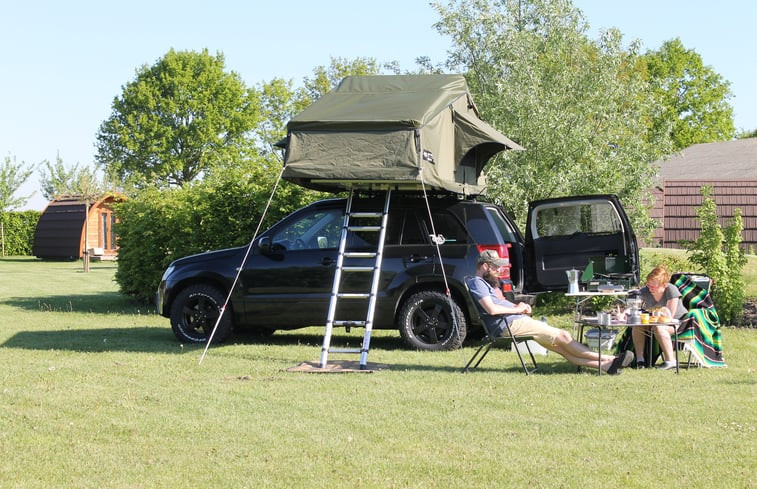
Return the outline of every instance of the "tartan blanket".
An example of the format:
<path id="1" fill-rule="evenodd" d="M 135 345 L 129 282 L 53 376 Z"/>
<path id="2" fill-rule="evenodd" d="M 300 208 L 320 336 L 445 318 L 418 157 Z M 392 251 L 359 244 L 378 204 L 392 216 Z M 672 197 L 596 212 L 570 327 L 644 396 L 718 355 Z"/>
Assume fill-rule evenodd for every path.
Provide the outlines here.
<path id="1" fill-rule="evenodd" d="M 688 312 L 681 319 L 681 323 L 678 329 L 678 336 L 679 342 L 684 342 L 703 367 L 726 367 L 722 352 L 722 335 L 720 329 L 720 320 L 709 292 L 697 284 L 686 274 L 674 274 L 670 281 L 679 289 L 682 295 L 681 299 Z"/>

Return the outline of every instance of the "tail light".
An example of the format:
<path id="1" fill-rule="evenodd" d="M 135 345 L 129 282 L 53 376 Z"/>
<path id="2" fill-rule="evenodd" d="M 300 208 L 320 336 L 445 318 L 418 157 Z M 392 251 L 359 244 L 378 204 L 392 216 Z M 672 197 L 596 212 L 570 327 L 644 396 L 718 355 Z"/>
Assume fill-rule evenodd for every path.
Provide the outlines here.
<path id="1" fill-rule="evenodd" d="M 511 268 L 509 257 L 509 249 L 512 244 L 507 243 L 505 244 L 483 245 L 477 245 L 478 251 L 480 253 L 486 250 L 493 250 L 497 252 L 500 257 L 506 261 L 506 264 L 499 269 L 499 277 L 503 292 L 513 292 L 513 287 L 510 270 Z"/>

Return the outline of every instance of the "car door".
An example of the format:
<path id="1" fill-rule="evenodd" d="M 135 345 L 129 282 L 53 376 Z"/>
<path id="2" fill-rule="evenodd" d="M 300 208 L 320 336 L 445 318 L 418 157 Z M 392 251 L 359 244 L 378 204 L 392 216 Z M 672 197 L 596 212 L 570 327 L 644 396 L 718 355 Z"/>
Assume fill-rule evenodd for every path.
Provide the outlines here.
<path id="1" fill-rule="evenodd" d="M 556 290 L 567 290 L 567 270 L 574 269 L 582 271 L 592 262 L 602 264 L 602 270 L 610 276 L 622 277 L 636 284 L 639 280 L 639 261 L 637 240 L 629 219 L 616 195 L 591 195 L 540 200 L 530 203 L 527 221 L 525 245 L 526 265 L 526 285 L 529 292 Z"/>
<path id="2" fill-rule="evenodd" d="M 246 316 L 259 325 L 284 329 L 325 323 L 335 270 L 338 248 L 344 213 L 344 201 L 336 201 L 327 204 L 307 207 L 291 215 L 266 232 L 258 243 L 254 256 L 248 261 L 240 277 L 240 285 L 243 292 Z M 263 251 L 259 245 L 265 241 L 267 249 Z"/>

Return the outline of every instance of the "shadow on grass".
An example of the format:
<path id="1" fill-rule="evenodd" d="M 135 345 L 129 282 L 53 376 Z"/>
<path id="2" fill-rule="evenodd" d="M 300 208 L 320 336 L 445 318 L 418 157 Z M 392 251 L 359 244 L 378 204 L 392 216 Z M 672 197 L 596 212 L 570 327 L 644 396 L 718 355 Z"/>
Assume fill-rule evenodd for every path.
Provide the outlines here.
<path id="1" fill-rule="evenodd" d="M 310 331 L 298 330 L 278 331 L 272 335 L 262 336 L 251 331 L 244 331 L 236 332 L 232 341 L 238 344 L 246 344 L 251 343 L 283 346 L 294 345 L 316 346 L 320 348 L 323 343 L 323 333 L 313 332 L 309 327 Z M 360 347 L 363 339 L 363 330 L 350 333 L 334 332 L 331 339 L 331 346 L 341 348 Z M 378 336 L 374 334 L 370 341 L 370 348 L 388 350 L 408 350 L 400 337 L 384 336 Z"/>
<path id="2" fill-rule="evenodd" d="M 0 262 L 28 263 L 42 263 L 44 260 L 31 257 L 0 257 Z M 73 263 L 73 260 L 64 260 L 67 262 Z"/>
<path id="3" fill-rule="evenodd" d="M 17 348 L 33 350 L 66 350 L 84 352 L 105 352 L 109 351 L 171 353 L 182 350 L 196 350 L 201 351 L 205 344 L 181 344 L 169 328 L 147 327 L 124 327 L 62 330 L 22 331 L 13 335 L 0 346 L 6 348 Z M 293 331 L 288 331 L 268 336 L 261 336 L 246 332 L 236 334 L 228 344 L 234 345 L 262 344 L 276 346 L 285 346 L 302 345 L 320 348 L 323 339 L 322 335 Z M 405 349 L 399 338 L 378 337 L 371 340 L 371 347 L 386 350 Z M 332 335 L 332 346 L 359 345 L 362 337 L 363 336 Z M 212 348 L 221 348 L 225 344 L 216 344 Z"/>
<path id="4" fill-rule="evenodd" d="M 151 314 L 155 312 L 154 305 L 130 299 L 117 292 L 99 292 L 88 294 L 56 295 L 33 297 L 10 297 L 0 300 L 0 304 L 31 311 L 57 312 L 94 313 L 133 313 L 138 311 Z"/>
<path id="5" fill-rule="evenodd" d="M 26 331 L 18 332 L 1 344 L 0 348 L 12 348 L 43 351 L 48 350 L 83 352 L 89 353 L 122 352 L 151 353 L 200 353 L 205 346 L 201 344 L 191 344 L 183 345 L 178 342 L 169 328 L 143 327 L 107 328 L 64 330 Z M 323 340 L 322 335 L 293 331 L 287 331 L 273 336 L 262 337 L 251 334 L 236 334 L 230 345 L 260 344 L 285 347 L 299 345 L 312 347 L 317 355 Z M 388 363 L 388 370 L 395 371 L 461 373 L 465 362 L 473 352 L 465 350 L 465 361 L 461 360 L 459 364 L 443 365 Z M 504 362 L 493 360 L 469 371 L 466 375 L 474 376 L 478 373 L 503 373 L 525 375 L 521 366 L 516 363 Z M 576 375 L 576 367 L 566 362 L 540 362 L 538 370 L 532 375 Z M 371 339 L 371 348 L 383 350 L 406 350 L 401 338 L 389 337 L 377 337 Z M 334 335 L 332 339 L 332 346 L 342 346 L 359 344 L 362 336 Z M 224 344 L 212 346 L 211 351 L 215 348 L 223 348 Z M 278 355 L 271 360 L 280 360 Z M 595 375 L 595 371 L 584 370 Z"/>
<path id="6" fill-rule="evenodd" d="M 110 328 L 34 331 L 22 331 L 13 335 L 0 346 L 6 348 L 17 348 L 33 350 L 63 350 L 83 352 L 103 352 L 118 351 L 159 353 L 164 352 L 175 352 L 179 346 L 170 330 L 152 327 L 132 327 L 130 328 Z"/>

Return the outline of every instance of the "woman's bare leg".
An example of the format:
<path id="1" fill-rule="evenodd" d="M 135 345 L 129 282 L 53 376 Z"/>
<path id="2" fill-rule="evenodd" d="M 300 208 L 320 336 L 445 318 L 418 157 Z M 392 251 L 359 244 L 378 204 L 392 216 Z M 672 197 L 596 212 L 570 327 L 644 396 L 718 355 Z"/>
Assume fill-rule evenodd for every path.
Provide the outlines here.
<path id="1" fill-rule="evenodd" d="M 649 327 L 632 327 L 632 337 L 634 345 L 634 352 L 636 356 L 637 361 L 640 359 L 645 358 L 644 345 L 645 347 L 645 339 L 648 335 Z M 652 359 L 646 359 L 648 361 Z"/>
<path id="2" fill-rule="evenodd" d="M 670 362 L 675 362 L 675 353 L 671 336 L 673 333 L 673 326 L 656 326 L 654 329 L 654 333 L 660 345 L 665 361 Z"/>

